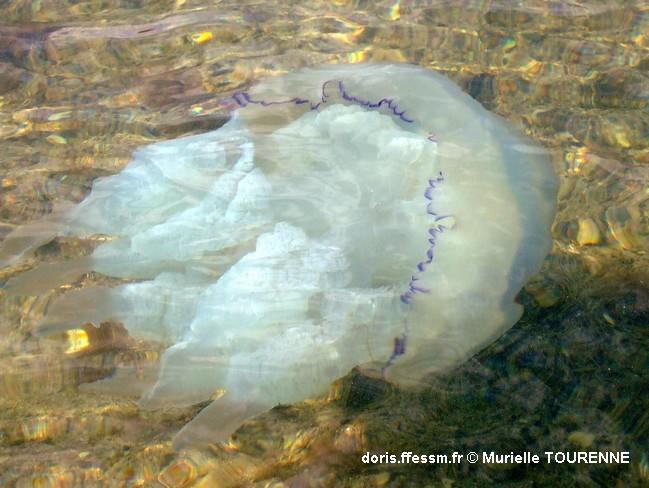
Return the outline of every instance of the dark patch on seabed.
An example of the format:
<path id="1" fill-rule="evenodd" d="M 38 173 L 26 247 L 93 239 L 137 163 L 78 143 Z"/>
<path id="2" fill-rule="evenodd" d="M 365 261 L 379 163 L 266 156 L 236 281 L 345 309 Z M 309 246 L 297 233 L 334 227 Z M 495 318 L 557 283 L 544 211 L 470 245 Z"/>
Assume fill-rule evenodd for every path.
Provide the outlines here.
<path id="1" fill-rule="evenodd" d="M 365 478 L 371 473 L 390 471 L 390 486 L 537 486 L 560 487 L 583 486 L 621 487 L 648 486 L 649 467 L 643 451 L 649 443 L 649 400 L 646 373 L 649 368 L 649 304 L 642 286 L 627 282 L 614 289 L 590 289 L 588 278 L 568 280 L 564 276 L 559 283 L 543 277 L 545 293 L 557 293 L 557 301 L 541 309 L 530 293 L 523 291 L 519 298 L 527 309 L 520 322 L 499 340 L 458 369 L 436 377 L 432 388 L 417 394 L 398 392 L 379 381 L 353 373 L 345 379 L 341 401 L 348 414 L 367 423 L 366 438 L 372 453 L 450 454 L 454 452 L 533 453 L 542 457 L 539 464 L 449 464 L 365 465 L 360 463 L 344 476 L 349 486 L 357 486 L 357 477 Z M 544 455 L 546 451 L 576 452 L 581 451 L 614 452 L 629 451 L 631 462 L 627 464 L 590 464 L 546 463 Z"/>

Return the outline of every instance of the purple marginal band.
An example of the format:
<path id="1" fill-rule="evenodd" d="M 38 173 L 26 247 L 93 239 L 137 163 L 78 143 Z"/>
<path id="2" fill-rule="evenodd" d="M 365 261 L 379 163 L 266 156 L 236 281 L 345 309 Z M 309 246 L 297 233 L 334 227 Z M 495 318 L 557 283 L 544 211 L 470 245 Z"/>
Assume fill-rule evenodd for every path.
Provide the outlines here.
<path id="1" fill-rule="evenodd" d="M 401 302 L 410 306 L 413 296 L 417 293 L 427 293 L 431 290 L 417 286 L 416 282 L 420 280 L 422 275 L 433 260 L 437 234 L 444 232 L 447 228 L 443 225 L 439 225 L 428 229 L 428 241 L 430 245 L 426 252 L 426 259 L 419 262 L 416 267 L 416 272 L 412 276 L 409 283 L 407 291 L 400 295 Z M 433 217 L 436 222 L 448 216 L 445 215 L 439 215 L 433 211 L 432 204 L 433 191 L 438 184 L 444 181 L 441 171 L 436 179 L 429 179 L 427 188 L 424 193 L 424 198 L 429 201 L 426 206 L 427 213 Z"/>
<path id="2" fill-rule="evenodd" d="M 295 97 L 284 100 L 272 101 L 255 99 L 246 91 L 235 92 L 232 96 L 232 100 L 241 108 L 251 105 L 258 105 L 264 107 L 270 107 L 278 105 L 307 105 L 310 111 L 315 111 L 328 102 L 327 86 L 337 80 L 326 80 L 322 85 L 320 101 L 315 101 L 305 98 Z M 408 284 L 408 289 L 400 295 L 400 301 L 406 305 L 410 305 L 414 295 L 418 293 L 427 293 L 431 291 L 416 284 L 420 279 L 422 275 L 433 260 L 437 234 L 444 232 L 446 228 L 442 224 L 428 229 L 428 241 L 430 245 L 426 252 L 426 258 L 418 263 L 415 271 Z M 401 110 L 394 99 L 385 97 L 375 102 L 356 97 L 348 92 L 342 80 L 338 80 L 337 85 L 339 95 L 344 100 L 368 109 L 380 109 L 385 107 L 395 117 L 406 123 L 413 124 L 414 120 L 407 116 L 405 110 Z M 426 212 L 438 221 L 446 216 L 436 214 L 432 208 L 432 196 L 436 185 L 444 181 L 441 171 L 437 178 L 429 179 L 424 195 L 427 201 Z M 395 359 L 406 353 L 406 343 L 407 333 L 394 339 L 393 352 L 383 367 L 382 372 L 393 363 Z M 426 139 L 432 142 L 437 142 L 435 135 L 431 134 Z"/>
<path id="3" fill-rule="evenodd" d="M 285 100 L 276 101 L 256 100 L 246 91 L 235 92 L 232 97 L 235 103 L 242 107 L 249 105 L 258 105 L 266 107 L 277 105 L 291 104 L 296 105 L 307 105 L 311 111 L 319 109 L 321 105 L 328 102 L 329 95 L 326 93 L 327 85 L 336 80 L 327 80 L 322 84 L 320 101 L 316 102 L 305 98 L 295 97 Z M 369 109 L 378 109 L 385 107 L 395 116 L 404 122 L 409 123 L 414 123 L 414 120 L 406 116 L 405 110 L 400 110 L 396 102 L 391 98 L 383 98 L 376 102 L 365 100 L 350 94 L 346 89 L 343 81 L 337 81 L 338 94 L 345 100 Z M 429 140 L 434 141 L 433 136 L 428 136 Z"/>

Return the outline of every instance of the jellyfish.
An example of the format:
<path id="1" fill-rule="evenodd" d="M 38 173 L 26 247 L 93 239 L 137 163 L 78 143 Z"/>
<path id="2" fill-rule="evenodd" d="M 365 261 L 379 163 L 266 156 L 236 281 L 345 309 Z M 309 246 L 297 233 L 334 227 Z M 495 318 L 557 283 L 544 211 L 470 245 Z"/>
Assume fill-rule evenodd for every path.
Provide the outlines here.
<path id="1" fill-rule="evenodd" d="M 137 150 L 129 164 L 118 174 L 97 179 L 85 201 L 13 231 L 1 245 L 0 258 L 5 265 L 14 263 L 57 235 L 109 236 L 90 256 L 46 264 L 11 278 L 5 285 L 6 293 L 34 295 L 67 283 L 89 270 L 129 281 L 115 286 L 97 286 L 68 291 L 50 305 L 39 329 L 45 332 L 112 320 L 122 321 L 130 335 L 169 343 L 162 356 L 157 381 L 141 398 L 142 406 L 191 405 L 220 395 L 177 434 L 176 446 L 226 440 L 245 420 L 278 405 L 300 401 L 323 393 L 333 381 L 357 365 L 407 389 L 424 385 L 431 374 L 454 367 L 501 336 L 522 316 L 522 306 L 514 299 L 528 278 L 537 272 L 552 243 L 549 230 L 555 211 L 556 183 L 547 152 L 480 105 L 442 75 L 411 65 L 364 64 L 319 66 L 268 79 L 224 99 L 231 116 L 218 130 L 152 144 Z"/>

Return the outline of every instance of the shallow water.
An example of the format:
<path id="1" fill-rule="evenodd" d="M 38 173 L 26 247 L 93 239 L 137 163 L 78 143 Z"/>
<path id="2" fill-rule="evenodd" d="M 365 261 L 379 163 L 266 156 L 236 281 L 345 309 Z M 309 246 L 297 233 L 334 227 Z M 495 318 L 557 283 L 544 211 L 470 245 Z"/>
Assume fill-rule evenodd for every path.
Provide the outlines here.
<path id="1" fill-rule="evenodd" d="M 43 2 L 12 1 L 0 7 L 0 236 L 49 212 L 55 204 L 82 201 L 96 177 L 119 172 L 139 145 L 219 128 L 229 115 L 219 99 L 260 79 L 318 63 L 412 62 L 447 75 L 477 100 L 549 149 L 560 181 L 558 210 L 553 229 L 554 246 L 541 272 L 520 293 L 527 312 L 513 329 L 462 367 L 436 378 L 434 386 L 420 393 L 400 392 L 390 385 L 354 372 L 332 385 L 329 396 L 277 408 L 244 425 L 226 446 L 214 445 L 207 451 L 172 452 L 171 436 L 205 405 L 184 409 L 139 410 L 135 397 L 114 396 L 93 388 L 93 381 L 110 376 L 118 365 L 126 386 L 155 379 L 155 366 L 164 345 L 132 339 L 120 324 L 106 324 L 43 338 L 33 332 L 51 300 L 71 287 L 116 283 L 113 279 L 92 272 L 44 295 L 28 298 L 8 297 L 0 290 L 0 486 L 301 486 L 643 486 L 649 483 L 649 341 L 647 333 L 649 302 L 647 251 L 649 247 L 649 9 L 641 2 L 301 2 Z M 630 451 L 629 464 L 512 463 L 404 464 L 365 464 L 361 456 L 366 452 L 442 454 L 477 452 Z M 100 241 L 58 237 L 19 265 L 0 270 L 2 282 L 35 265 L 89 254 Z"/>

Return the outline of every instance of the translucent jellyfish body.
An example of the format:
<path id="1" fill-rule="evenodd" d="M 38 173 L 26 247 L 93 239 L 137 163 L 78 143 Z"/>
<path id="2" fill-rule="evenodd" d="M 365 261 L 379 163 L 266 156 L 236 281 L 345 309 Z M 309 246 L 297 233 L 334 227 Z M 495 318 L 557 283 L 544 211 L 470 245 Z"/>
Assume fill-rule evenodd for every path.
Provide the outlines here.
<path id="1" fill-rule="evenodd" d="M 156 384 L 142 399 L 143 405 L 186 405 L 210 398 L 218 390 L 226 391 L 181 431 L 179 443 L 224 440 L 246 419 L 277 404 L 298 401 L 324 392 L 332 381 L 359 364 L 404 387 L 421 384 L 429 374 L 458 364 L 513 326 L 523 311 L 514 298 L 527 279 L 537 271 L 550 246 L 549 228 L 554 215 L 555 179 L 545 151 L 520 135 L 445 78 L 421 68 L 404 65 L 322 66 L 266 80 L 246 92 L 235 93 L 228 101 L 232 109 L 232 119 L 216 131 L 154 144 L 138 150 L 122 173 L 96 180 L 90 195 L 76 207 L 59 213 L 58 217 L 17 230 L 3 242 L 3 258 L 10 263 L 56 234 L 106 234 L 115 238 L 99 246 L 89 258 L 45 266 L 18 276 L 6 286 L 17 293 L 34 294 L 45 286 L 55 286 L 89 270 L 140 282 L 69 292 L 52 305 L 42 327 L 74 327 L 86 322 L 121 320 L 131 334 L 168 342 Z"/>

